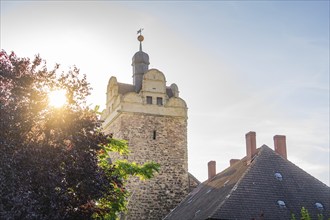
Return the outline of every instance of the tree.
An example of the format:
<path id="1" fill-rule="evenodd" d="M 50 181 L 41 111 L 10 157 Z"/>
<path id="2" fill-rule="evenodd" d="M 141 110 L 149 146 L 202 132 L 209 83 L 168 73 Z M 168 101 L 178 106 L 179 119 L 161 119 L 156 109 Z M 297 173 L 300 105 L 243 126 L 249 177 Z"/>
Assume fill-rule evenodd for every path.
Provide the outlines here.
<path id="1" fill-rule="evenodd" d="M 139 165 L 122 161 L 110 163 L 109 151 L 117 151 L 124 153 L 128 153 L 126 142 L 114 139 L 109 135 L 105 135 L 101 130 L 101 123 L 95 111 L 86 106 L 86 98 L 90 93 L 91 89 L 85 76 L 81 76 L 78 68 L 74 67 L 67 72 L 59 74 L 59 64 L 50 70 L 47 69 L 46 62 L 37 55 L 32 61 L 27 58 L 19 58 L 12 52 L 9 56 L 5 51 L 1 51 L 0 56 L 0 187 L 0 219 L 79 219 L 102 218 L 115 219 L 118 213 L 125 210 L 125 203 L 128 193 L 125 188 L 125 181 L 129 175 L 137 175 L 143 178 L 151 178 L 159 168 L 159 164 L 151 163 Z M 55 108 L 48 105 L 48 92 L 57 89 L 65 89 L 68 101 L 62 108 Z"/>
<path id="2" fill-rule="evenodd" d="M 305 207 L 302 207 L 300 211 L 301 218 L 299 219 L 304 220 L 311 220 L 311 217 L 308 211 Z M 318 220 L 322 220 L 324 219 L 323 214 L 318 214 L 317 217 Z M 292 213 L 291 218 L 291 220 L 296 220 L 295 214 Z"/>

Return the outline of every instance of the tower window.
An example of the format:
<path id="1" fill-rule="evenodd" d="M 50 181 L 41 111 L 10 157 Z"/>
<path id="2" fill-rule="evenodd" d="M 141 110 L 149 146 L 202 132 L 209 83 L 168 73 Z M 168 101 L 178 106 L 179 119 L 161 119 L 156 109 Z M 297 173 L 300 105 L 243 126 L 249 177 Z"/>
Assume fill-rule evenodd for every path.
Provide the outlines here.
<path id="1" fill-rule="evenodd" d="M 153 133 L 153 140 L 156 140 L 156 130 L 154 130 Z"/>
<path id="2" fill-rule="evenodd" d="M 152 96 L 147 96 L 146 98 L 147 104 L 152 104 Z"/>
<path id="3" fill-rule="evenodd" d="M 161 97 L 157 97 L 157 105 L 163 105 L 163 99 Z"/>

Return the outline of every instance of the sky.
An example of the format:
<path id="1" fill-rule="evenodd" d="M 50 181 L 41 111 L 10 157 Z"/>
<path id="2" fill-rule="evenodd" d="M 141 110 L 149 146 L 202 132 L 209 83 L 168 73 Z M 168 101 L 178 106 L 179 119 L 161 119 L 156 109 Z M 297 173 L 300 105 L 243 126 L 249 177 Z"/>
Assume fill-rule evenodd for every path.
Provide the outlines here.
<path id="1" fill-rule="evenodd" d="M 1 31 L 0 38 L 1 48 L 8 52 L 13 51 L 19 56 L 33 58 L 37 53 L 46 60 L 48 65 L 53 66 L 58 63 L 65 69 L 75 65 L 86 75 L 93 88 L 92 95 L 88 99 L 92 106 L 96 105 L 105 106 L 105 94 L 108 81 L 111 76 L 116 76 L 119 82 L 132 83 L 131 57 L 138 51 L 137 30 L 143 28 L 144 41 L 143 50 L 150 55 L 150 68 L 156 68 L 165 74 L 168 85 L 176 82 L 180 91 L 180 95 L 188 104 L 188 158 L 189 172 L 201 181 L 207 180 L 207 163 L 211 160 L 217 161 L 217 173 L 229 166 L 229 160 L 235 158 L 240 159 L 246 155 L 245 134 L 250 131 L 255 131 L 257 135 L 257 148 L 265 144 L 273 149 L 273 135 L 286 135 L 288 159 L 292 162 L 329 186 L 329 154 L 329 1 L 131 1 L 9 1 L 1 0 Z"/>

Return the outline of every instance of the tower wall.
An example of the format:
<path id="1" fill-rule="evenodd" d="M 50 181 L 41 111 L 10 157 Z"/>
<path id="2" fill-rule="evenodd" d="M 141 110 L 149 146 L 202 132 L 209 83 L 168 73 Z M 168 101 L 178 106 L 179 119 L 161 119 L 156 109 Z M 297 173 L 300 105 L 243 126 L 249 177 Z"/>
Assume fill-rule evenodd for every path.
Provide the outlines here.
<path id="1" fill-rule="evenodd" d="M 112 123 L 109 131 L 114 134 L 115 138 L 128 140 L 131 153 L 127 159 L 132 162 L 142 163 L 150 161 L 156 162 L 160 164 L 160 171 L 153 179 L 142 181 L 137 178 L 131 178 L 127 186 L 131 194 L 128 205 L 128 212 L 125 219 L 161 219 L 167 215 L 173 208 L 175 208 L 188 193 L 188 175 L 187 152 L 187 138 L 186 134 L 187 124 L 186 118 L 169 116 L 155 115 L 140 113 L 121 113 Z"/>
<path id="2" fill-rule="evenodd" d="M 131 194 L 128 203 L 128 212 L 123 219 L 153 219 L 158 220 L 164 218 L 171 210 L 177 206 L 188 193 L 189 188 L 188 171 L 187 148 L 187 107 L 185 102 L 179 97 L 172 94 L 178 94 L 178 89 L 170 92 L 171 87 L 166 87 L 166 80 L 164 74 L 155 69 L 148 71 L 144 74 L 141 91 L 138 93 L 134 91 L 134 85 L 131 85 L 118 83 L 115 77 L 111 77 L 109 81 L 107 95 L 107 107 L 102 116 L 104 121 L 103 128 L 106 133 L 112 133 L 114 138 L 127 140 L 129 145 L 130 153 L 125 159 L 131 162 L 143 163 L 153 161 L 160 164 L 160 171 L 153 179 L 142 181 L 137 178 L 131 178 L 127 184 L 127 188 Z M 118 155 L 112 155 L 113 160 L 120 156 Z M 158 102 L 159 98 L 163 101 Z M 150 103 L 150 96 L 152 100 Z"/>

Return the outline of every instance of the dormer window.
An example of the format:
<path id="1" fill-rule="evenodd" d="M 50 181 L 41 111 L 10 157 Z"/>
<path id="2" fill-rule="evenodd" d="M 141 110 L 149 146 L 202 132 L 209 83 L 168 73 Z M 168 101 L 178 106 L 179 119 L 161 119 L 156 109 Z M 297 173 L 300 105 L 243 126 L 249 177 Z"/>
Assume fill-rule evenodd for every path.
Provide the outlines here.
<path id="1" fill-rule="evenodd" d="M 282 177 L 281 173 L 277 172 L 276 174 L 275 172 L 275 178 L 280 181 L 282 181 L 283 177 Z"/>
<path id="2" fill-rule="evenodd" d="M 147 104 L 152 104 L 152 96 L 147 96 L 146 99 Z"/>
<path id="3" fill-rule="evenodd" d="M 318 210 L 323 211 L 323 209 L 324 209 L 322 204 L 318 202 L 314 204 L 316 205 L 315 206 Z"/>
<path id="4" fill-rule="evenodd" d="M 286 205 L 284 201 L 280 200 L 278 200 L 277 203 L 278 204 L 280 208 L 286 208 Z"/>
<path id="5" fill-rule="evenodd" d="M 163 98 L 161 97 L 157 97 L 157 105 L 163 105 Z"/>

